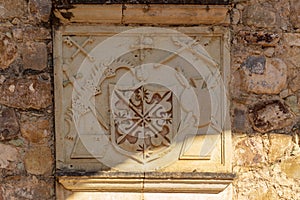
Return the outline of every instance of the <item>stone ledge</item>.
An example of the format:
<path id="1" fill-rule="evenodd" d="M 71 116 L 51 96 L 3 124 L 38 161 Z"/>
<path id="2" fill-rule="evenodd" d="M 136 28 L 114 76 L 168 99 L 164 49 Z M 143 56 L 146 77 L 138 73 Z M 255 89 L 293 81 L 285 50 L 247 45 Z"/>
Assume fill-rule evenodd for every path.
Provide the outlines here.
<path id="1" fill-rule="evenodd" d="M 233 174 L 197 173 L 122 173 L 114 172 L 110 173 L 101 173 L 95 176 L 62 176 L 58 177 L 58 182 L 64 186 L 67 190 L 76 191 L 87 191 L 110 192 L 145 192 L 152 193 L 150 192 L 167 193 L 171 192 L 174 193 L 202 193 L 215 194 L 219 193 L 232 183 L 234 176 Z"/>
<path id="2" fill-rule="evenodd" d="M 92 23 L 115 24 L 153 24 L 178 25 L 187 24 L 191 25 L 204 24 L 206 25 L 211 24 L 229 24 L 230 22 L 228 11 L 229 7 L 220 5 L 207 7 L 202 5 L 172 5 L 154 4 L 152 5 L 115 4 L 111 5 L 75 5 L 70 9 L 62 9 L 54 11 L 55 15 L 64 23 Z"/>

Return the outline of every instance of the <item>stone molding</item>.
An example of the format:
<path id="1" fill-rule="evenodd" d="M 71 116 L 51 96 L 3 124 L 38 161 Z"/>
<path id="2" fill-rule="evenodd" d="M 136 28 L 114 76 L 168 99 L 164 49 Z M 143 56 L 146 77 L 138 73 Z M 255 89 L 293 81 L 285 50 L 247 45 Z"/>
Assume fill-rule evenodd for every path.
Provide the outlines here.
<path id="1" fill-rule="evenodd" d="M 229 25 L 230 21 L 229 12 L 229 7 L 220 5 L 211 6 L 197 5 L 167 5 L 159 4 L 145 5 L 137 4 L 139 5 L 129 4 L 114 4 L 112 5 L 75 5 L 70 9 L 56 9 L 54 12 L 56 17 L 58 17 L 63 24 L 74 23 L 91 23 L 114 24 L 149 24 L 180 25 L 184 24 L 189 25 L 206 24 L 204 25 L 212 24 L 216 25 L 217 24 Z"/>

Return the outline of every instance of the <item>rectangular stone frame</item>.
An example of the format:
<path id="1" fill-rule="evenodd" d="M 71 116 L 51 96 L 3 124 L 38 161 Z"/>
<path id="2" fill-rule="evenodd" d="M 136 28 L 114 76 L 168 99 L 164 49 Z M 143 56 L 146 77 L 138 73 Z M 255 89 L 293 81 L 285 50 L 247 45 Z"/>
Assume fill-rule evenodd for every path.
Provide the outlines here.
<path id="1" fill-rule="evenodd" d="M 218 193 L 225 189 L 230 184 L 233 179 L 231 165 L 231 135 L 229 118 L 227 118 L 225 131 L 222 135 L 222 140 L 223 144 L 222 151 L 222 159 L 223 167 L 216 167 L 209 165 L 203 167 L 209 167 L 213 173 L 208 176 L 206 175 L 210 173 L 195 172 L 192 176 L 182 171 L 180 175 L 168 172 L 168 170 L 149 174 L 110 172 L 91 174 L 80 171 L 68 172 L 58 171 L 58 180 L 61 184 L 57 184 L 58 190 L 58 198 L 63 200 L 68 192 L 63 189 L 62 185 L 68 190 L 76 192 L 76 191 L 87 192 L 91 191 L 112 192 L 123 192 L 124 190 L 132 192 L 157 192 L 209 193 Z M 86 22 L 114 23 L 119 24 L 124 22 L 125 15 L 105 18 L 101 18 L 102 13 L 94 15 L 90 18 L 79 13 L 85 13 L 79 10 L 88 8 L 83 6 L 79 6 L 73 9 L 80 14 L 75 14 L 73 19 L 68 21 L 56 11 L 56 14 L 67 23 L 55 31 L 54 47 L 55 77 L 55 83 L 56 141 L 56 155 L 57 167 L 61 168 L 60 163 L 65 162 L 64 142 L 62 126 L 63 117 L 60 113 L 62 106 L 62 99 L 58 97 L 62 96 L 62 89 L 60 86 L 63 80 L 62 79 L 60 68 L 62 65 L 62 48 L 58 45 L 62 44 L 62 36 L 76 34 L 91 34 L 107 30 L 107 26 L 102 26 L 98 25 L 95 29 L 95 25 L 89 26 L 84 26 L 77 23 Z M 228 86 L 230 61 L 229 42 L 229 32 L 214 26 L 216 32 L 219 32 L 222 36 L 225 32 L 226 37 L 224 38 L 226 41 L 223 50 L 223 77 L 224 81 Z M 111 9 L 119 9 L 120 5 L 107 6 L 109 7 L 100 6 L 96 6 L 97 8 L 87 7 L 95 12 L 99 8 L 108 11 Z M 164 16 L 157 16 L 158 22 L 163 21 L 167 24 L 185 24 L 185 21 L 165 21 Z M 163 187 L 157 187 L 156 184 L 164 182 L 161 176 L 171 180 Z M 149 24 L 151 18 L 141 17 L 140 24 Z M 224 14 L 222 19 L 217 22 L 222 23 L 226 22 L 227 14 Z M 143 9 L 140 5 L 135 5 L 134 8 L 139 12 Z M 183 11 L 179 15 L 191 9 L 187 6 L 183 6 Z M 204 18 L 208 24 L 211 17 Z M 129 23 L 138 23 L 138 21 L 126 21 Z M 178 13 L 174 9 L 170 9 L 174 14 Z M 181 31 L 185 32 L 189 27 L 185 27 Z M 132 189 L 126 187 L 127 183 L 131 185 Z M 200 7 L 196 12 L 202 12 Z M 162 9 L 158 5 L 156 9 Z M 69 22 L 75 23 L 74 26 Z M 223 7 L 222 10 L 228 10 Z M 190 161 L 187 158 L 187 163 Z"/>

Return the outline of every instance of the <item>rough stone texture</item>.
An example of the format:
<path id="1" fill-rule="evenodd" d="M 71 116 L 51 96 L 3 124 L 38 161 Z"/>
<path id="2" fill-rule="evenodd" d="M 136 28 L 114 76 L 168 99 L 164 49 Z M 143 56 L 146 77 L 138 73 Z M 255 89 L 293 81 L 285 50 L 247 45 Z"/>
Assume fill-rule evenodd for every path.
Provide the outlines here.
<path id="1" fill-rule="evenodd" d="M 26 69 L 31 69 L 40 71 L 45 69 L 47 66 L 47 60 L 48 62 L 47 53 L 46 43 L 36 42 L 27 42 L 23 49 L 23 60 L 24 64 L 23 68 Z"/>
<path id="2" fill-rule="evenodd" d="M 22 120 L 20 126 L 20 130 L 23 137 L 27 140 L 33 143 L 45 143 L 47 138 L 50 134 L 50 125 L 48 120 L 42 119 L 36 119 L 26 118 Z"/>
<path id="3" fill-rule="evenodd" d="M 247 7 L 243 13 L 243 21 L 244 21 L 246 25 L 252 26 L 253 25 L 259 27 L 272 27 L 275 25 L 276 21 L 276 15 L 274 11 L 271 8 L 262 6 L 263 5 L 256 4 L 258 5 L 254 5 Z"/>
<path id="4" fill-rule="evenodd" d="M 23 16 L 26 11 L 26 6 L 25 1 L 21 0 L 5 0 L 0 2 L 0 19 L 10 18 Z"/>
<path id="5" fill-rule="evenodd" d="M 0 141 L 5 140 L 11 139 L 17 136 L 19 132 L 19 125 L 14 109 L 3 107 L 0 112 Z"/>
<path id="6" fill-rule="evenodd" d="M 0 150 L 1 148 L 0 155 L 0 169 L 3 168 L 8 168 L 10 164 L 10 162 L 14 162 L 18 160 L 18 153 L 17 149 L 9 145 L 1 144 L 0 142 Z"/>
<path id="7" fill-rule="evenodd" d="M 9 67 L 10 64 L 14 61 L 17 56 L 17 49 L 16 45 L 13 40 L 5 35 L 0 34 L 0 58 L 1 56 L 0 65 L 0 69 L 4 69 Z"/>
<path id="8" fill-rule="evenodd" d="M 52 4 L 50 0 L 30 0 L 29 3 L 29 5 L 30 13 L 39 20 L 44 21 L 42 22 L 47 22 L 51 13 L 51 8 Z"/>
<path id="9" fill-rule="evenodd" d="M 51 38 L 51 26 L 49 18 L 52 3 L 51 0 L 0 0 L 0 108 L 0 200 L 45 199 L 54 199 L 54 177 L 52 173 L 53 163 L 53 131 L 51 126 L 53 118 L 51 108 L 53 98 L 51 92 L 52 88 L 50 79 L 51 75 L 48 65 L 48 60 L 51 60 L 51 51 L 52 47 Z M 29 167 L 32 162 L 42 162 L 41 166 Z M 27 172 L 25 168 L 25 160 L 28 168 L 30 172 Z M 31 172 L 39 174 L 39 176 L 32 176 Z M 35 148 L 35 145 L 44 145 L 40 148 Z M 29 119 L 23 116 L 31 116 Z M 19 133 L 22 126 L 22 134 Z"/>
<path id="10" fill-rule="evenodd" d="M 267 155 L 264 151 L 264 147 L 262 138 L 258 136 L 253 136 L 255 137 L 247 138 L 243 138 L 239 140 L 236 141 L 234 155 L 235 155 L 234 162 L 236 165 L 241 166 L 249 166 L 262 165 L 260 164 L 266 162 L 266 160 Z"/>
<path id="11" fill-rule="evenodd" d="M 257 57 L 250 56 L 246 60 L 242 65 L 243 71 L 242 69 L 243 88 L 248 92 L 252 92 L 258 94 L 278 94 L 286 87 L 287 83 L 287 67 L 285 63 L 281 59 L 275 58 L 271 59 L 263 57 Z"/>
<path id="12" fill-rule="evenodd" d="M 281 169 L 288 177 L 296 179 L 300 179 L 300 156 L 295 156 L 297 157 L 292 157 L 285 160 L 280 164 Z"/>
<path id="13" fill-rule="evenodd" d="M 300 199 L 299 157 L 300 153 L 299 141 L 300 127 L 293 124 L 299 124 L 300 107 L 299 100 L 300 78 L 299 80 L 300 64 L 300 47 L 299 24 L 300 0 L 272 0 L 268 1 L 256 0 L 239 2 L 235 6 L 241 13 L 241 18 L 238 23 L 232 25 L 233 33 L 231 52 L 232 67 L 231 88 L 232 107 L 231 114 L 235 117 L 232 121 L 234 150 L 233 169 L 237 176 L 234 182 L 234 200 L 276 200 L 280 199 L 289 200 L 296 200 Z M 251 128 L 242 125 L 244 121 L 239 106 L 241 104 L 249 108 L 249 119 Z M 259 163 L 250 162 L 256 153 L 265 158 Z M 265 87 L 262 83 L 263 79 L 273 87 Z M 251 140 L 254 146 L 246 145 Z M 266 60 L 264 69 L 263 60 L 264 55 Z M 249 153 L 241 154 L 246 149 Z M 267 72 L 269 66 L 271 70 Z M 256 106 L 256 111 L 252 109 Z M 231 15 L 233 20 L 235 16 Z M 263 74 L 259 74 L 264 70 Z"/>
<path id="14" fill-rule="evenodd" d="M 273 100 L 275 101 L 264 102 L 255 104 L 253 107 L 249 109 L 249 117 L 254 129 L 262 133 L 268 132 L 268 131 L 281 129 L 288 126 L 292 124 L 294 119 L 294 115 L 290 111 L 282 102 L 278 100 Z"/>
<path id="15" fill-rule="evenodd" d="M 53 158 L 50 148 L 45 146 L 34 146 L 28 151 L 26 153 L 24 160 L 26 171 L 31 174 L 40 175 L 47 174 L 47 175 L 51 174 L 52 170 Z"/>
<path id="16" fill-rule="evenodd" d="M 48 76 L 48 80 L 43 80 L 43 77 L 36 76 L 32 76 L 25 79 L 14 79 L 6 80 L 0 87 L 0 93 L 2 94 L 0 97 L 0 103 L 10 107 L 18 108 L 22 109 L 26 109 L 30 108 L 37 109 L 45 108 L 51 105 L 52 101 L 51 92 L 51 86 L 50 81 Z"/>
<path id="17" fill-rule="evenodd" d="M 297 0 L 293 0 L 289 1 L 291 2 L 291 18 L 290 16 L 291 22 L 295 28 L 300 28 L 300 2 Z"/>
<path id="18" fill-rule="evenodd" d="M 8 180 L 3 183 L 3 188 L 5 188 L 3 195 L 3 199 L 17 200 L 24 199 L 52 199 L 51 197 L 53 194 L 53 184 L 48 184 L 50 183 L 44 180 L 39 180 L 37 177 L 33 176 L 25 177 L 27 176 L 17 176 L 12 179 Z"/>
<path id="19" fill-rule="evenodd" d="M 269 136 L 270 144 L 268 155 L 269 158 L 269 162 L 274 162 L 278 160 L 280 158 L 284 157 L 284 155 L 289 151 L 287 150 L 291 150 L 292 146 L 292 136 L 288 135 L 280 134 L 275 134 L 271 133 Z"/>

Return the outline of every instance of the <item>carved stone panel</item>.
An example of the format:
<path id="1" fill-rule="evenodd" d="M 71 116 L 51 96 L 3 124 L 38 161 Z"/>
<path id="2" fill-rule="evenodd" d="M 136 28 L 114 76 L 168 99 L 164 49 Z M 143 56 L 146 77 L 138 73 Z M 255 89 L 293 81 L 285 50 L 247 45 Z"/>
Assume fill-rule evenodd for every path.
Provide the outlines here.
<path id="1" fill-rule="evenodd" d="M 143 27 L 139 28 L 115 26 L 81 26 L 71 25 L 63 27 L 55 32 L 55 80 L 56 124 L 57 156 L 57 170 L 64 172 L 83 171 L 94 172 L 109 171 L 148 172 L 152 171 L 163 172 L 230 172 L 230 129 L 228 125 L 226 89 L 229 64 L 228 31 L 222 28 L 199 27 L 167 28 Z"/>

